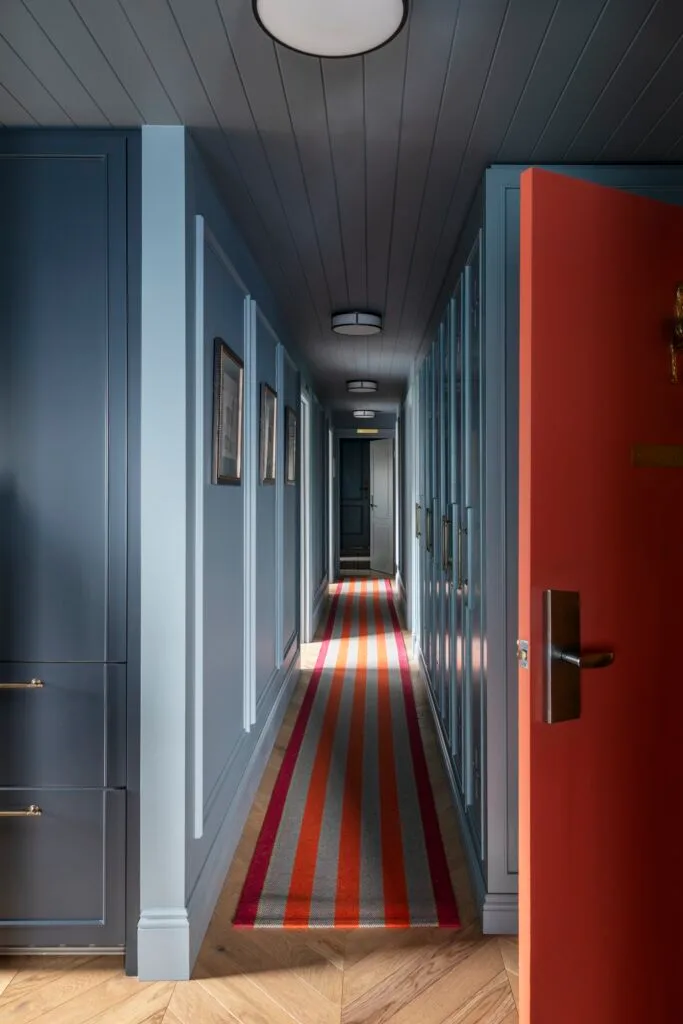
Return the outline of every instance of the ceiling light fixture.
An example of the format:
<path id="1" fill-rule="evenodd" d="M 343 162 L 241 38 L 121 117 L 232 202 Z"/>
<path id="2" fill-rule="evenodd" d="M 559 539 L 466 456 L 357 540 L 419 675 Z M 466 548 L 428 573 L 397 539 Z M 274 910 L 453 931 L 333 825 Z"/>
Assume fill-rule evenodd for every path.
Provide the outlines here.
<path id="1" fill-rule="evenodd" d="M 380 333 L 382 329 L 382 317 L 376 314 L 358 311 L 351 311 L 334 314 L 331 321 L 332 330 L 339 334 L 359 336 L 365 336 Z"/>
<path id="2" fill-rule="evenodd" d="M 354 410 L 353 414 L 354 418 L 359 419 L 375 419 L 375 412 L 371 410 L 361 409 L 357 409 L 359 410 Z"/>
<path id="3" fill-rule="evenodd" d="M 361 393 L 375 393 L 378 389 L 377 381 L 371 380 L 348 380 L 346 384 L 348 392 L 356 394 Z"/>
<path id="4" fill-rule="evenodd" d="M 378 428 L 357 428 L 355 432 L 359 435 L 375 435 L 379 433 Z"/>
<path id="5" fill-rule="evenodd" d="M 253 0 L 253 10 L 257 21 L 267 34 L 290 49 L 313 56 L 338 58 L 367 53 L 384 45 L 396 36 L 405 23 L 408 12 L 408 0 L 373 0 L 372 4 L 364 0 Z"/>

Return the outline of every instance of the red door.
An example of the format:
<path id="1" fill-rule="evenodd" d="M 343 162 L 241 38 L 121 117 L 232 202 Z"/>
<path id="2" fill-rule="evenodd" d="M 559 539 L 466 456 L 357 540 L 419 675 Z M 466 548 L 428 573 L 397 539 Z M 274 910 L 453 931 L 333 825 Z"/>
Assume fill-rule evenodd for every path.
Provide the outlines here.
<path id="1" fill-rule="evenodd" d="M 683 1019 L 683 828 L 683 353 L 679 386 L 672 384 L 669 353 L 676 286 L 683 278 L 683 209 L 532 169 L 521 176 L 520 638 L 530 641 L 528 669 L 520 667 L 520 952 L 521 1024 L 670 1024 Z M 579 601 L 582 651 L 614 651 L 614 664 L 601 669 L 577 669 L 580 716 L 546 724 L 548 674 L 553 680 L 553 706 L 560 719 L 578 711 L 573 676 L 560 656 L 580 653 L 566 634 L 547 646 L 546 591 L 559 601 Z M 553 603 L 552 626 L 561 623 Z"/>

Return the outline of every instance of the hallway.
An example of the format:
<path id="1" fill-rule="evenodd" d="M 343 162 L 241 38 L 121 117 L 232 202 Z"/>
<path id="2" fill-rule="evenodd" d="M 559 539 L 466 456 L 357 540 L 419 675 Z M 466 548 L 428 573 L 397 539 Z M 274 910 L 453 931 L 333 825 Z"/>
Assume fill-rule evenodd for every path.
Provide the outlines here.
<path id="1" fill-rule="evenodd" d="M 419 1021 L 423 1024 L 517 1024 L 517 941 L 481 936 L 458 827 L 423 684 L 415 663 L 410 662 L 410 680 L 419 732 L 451 884 L 455 894 L 461 927 L 381 928 L 235 928 L 232 923 L 267 816 L 286 755 L 317 674 L 321 691 L 325 684 L 324 662 L 328 679 L 365 686 L 371 675 L 359 670 L 391 634 L 390 621 L 396 625 L 396 654 L 403 644 L 388 586 L 382 581 L 345 582 L 332 588 L 331 629 L 320 628 L 317 642 L 302 647 L 302 671 L 217 906 L 190 982 L 142 984 L 123 975 L 119 959 L 96 957 L 9 959 L 0 963 L 0 1015 L 5 1024 L 114 1024 L 228 1024 L 236 1021 L 245 1024 L 372 1024 Z M 345 633 L 346 672 L 334 673 L 334 644 Z M 390 688 L 401 682 L 389 651 L 384 683 Z M 396 763 L 409 761 L 409 749 L 395 750 Z M 374 864 L 362 861 L 362 871 L 372 875 Z M 321 849 L 330 842 L 323 829 L 320 838 Z M 361 889 L 368 877 L 358 879 Z M 326 645 L 331 657 L 325 662 Z"/>

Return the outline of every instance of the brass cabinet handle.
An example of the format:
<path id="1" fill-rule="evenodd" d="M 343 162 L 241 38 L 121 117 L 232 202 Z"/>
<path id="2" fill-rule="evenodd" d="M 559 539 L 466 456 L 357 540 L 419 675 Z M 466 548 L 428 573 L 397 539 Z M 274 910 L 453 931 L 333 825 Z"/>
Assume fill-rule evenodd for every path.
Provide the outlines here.
<path id="1" fill-rule="evenodd" d="M 34 817 L 38 817 L 42 815 L 42 810 L 37 804 L 32 804 L 25 808 L 14 810 L 0 810 L 0 818 L 13 818 Z"/>
<path id="2" fill-rule="evenodd" d="M 0 683 L 0 689 L 28 689 L 32 690 L 37 689 L 44 688 L 45 685 L 43 680 L 36 678 L 34 678 L 28 681 L 21 681 Z"/>

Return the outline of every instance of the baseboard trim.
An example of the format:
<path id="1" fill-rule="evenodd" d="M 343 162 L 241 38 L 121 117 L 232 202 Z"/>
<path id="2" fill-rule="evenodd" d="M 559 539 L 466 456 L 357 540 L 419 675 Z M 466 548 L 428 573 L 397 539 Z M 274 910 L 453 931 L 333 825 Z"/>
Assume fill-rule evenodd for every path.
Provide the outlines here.
<path id="1" fill-rule="evenodd" d="M 465 850 L 470 878 L 481 917 L 483 934 L 516 934 L 518 930 L 518 894 L 487 892 L 486 884 L 478 854 L 471 833 L 464 803 L 455 776 L 449 754 L 448 747 L 429 682 L 429 675 L 419 641 L 414 638 L 414 650 L 426 692 L 439 743 L 442 759 L 446 772 L 459 821 L 460 831 Z"/>
<path id="2" fill-rule="evenodd" d="M 217 833 L 190 899 L 188 907 L 189 925 L 189 943 L 188 960 L 191 970 L 199 951 L 249 813 L 297 680 L 300 667 L 300 653 L 298 648 L 291 652 L 291 657 L 280 691 L 264 725 L 259 739 L 236 792 L 227 810 L 225 818 Z"/>
<path id="3" fill-rule="evenodd" d="M 407 593 L 402 575 L 400 570 L 401 569 L 397 570 L 396 578 L 397 586 L 400 598 L 404 605 L 407 611 Z"/>
<path id="4" fill-rule="evenodd" d="M 140 981 L 163 981 L 188 980 L 191 972 L 188 910 L 184 907 L 177 908 L 150 908 L 142 911 L 138 925 L 138 977 Z"/>
<path id="5" fill-rule="evenodd" d="M 328 591 L 328 577 L 326 574 L 315 594 L 312 611 L 311 632 L 310 640 L 313 641 L 315 637 L 325 608 L 325 604 Z"/>
<path id="6" fill-rule="evenodd" d="M 486 893 L 482 910 L 482 929 L 484 934 L 501 935 L 518 935 L 519 915 L 517 894 Z"/>

